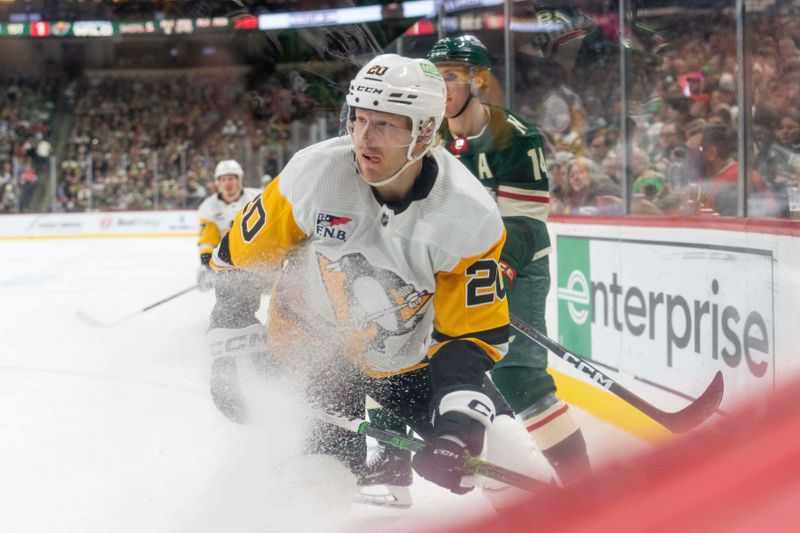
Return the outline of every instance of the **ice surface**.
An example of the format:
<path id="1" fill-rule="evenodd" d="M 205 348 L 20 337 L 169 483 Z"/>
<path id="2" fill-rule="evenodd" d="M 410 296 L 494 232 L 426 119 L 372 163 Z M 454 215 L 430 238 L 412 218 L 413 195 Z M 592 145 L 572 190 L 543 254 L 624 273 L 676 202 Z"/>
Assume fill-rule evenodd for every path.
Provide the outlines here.
<path id="1" fill-rule="evenodd" d="M 79 308 L 101 320 L 113 321 L 193 284 L 197 264 L 195 240 L 176 238 L 83 239 L 0 241 L 3 266 L 0 270 L 0 523 L 3 531 L 116 532 L 270 532 L 418 530 L 444 521 L 493 512 L 490 505 L 477 490 L 461 498 L 417 478 L 412 488 L 414 506 L 406 511 L 349 503 L 352 477 L 336 464 L 321 458 L 301 457 L 297 451 L 304 421 L 276 410 L 276 418 L 256 428 L 243 428 L 228 421 L 212 404 L 207 388 L 209 359 L 204 335 L 214 296 L 194 291 L 109 329 L 92 328 L 76 318 Z M 576 409 L 595 460 L 641 447 L 641 443 Z M 277 390 L 271 400 L 277 406 L 292 405 L 292 398 Z"/>

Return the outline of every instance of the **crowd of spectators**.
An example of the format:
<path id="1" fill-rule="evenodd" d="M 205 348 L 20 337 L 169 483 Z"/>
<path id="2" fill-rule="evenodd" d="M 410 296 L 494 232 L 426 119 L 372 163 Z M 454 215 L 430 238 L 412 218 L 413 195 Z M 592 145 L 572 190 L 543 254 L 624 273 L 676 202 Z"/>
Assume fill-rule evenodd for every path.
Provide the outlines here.
<path id="1" fill-rule="evenodd" d="M 66 89 L 70 99 L 74 99 L 73 124 L 67 140 L 65 154 L 61 162 L 57 199 L 64 210 L 104 209 L 146 209 L 154 207 L 158 188 L 168 192 L 176 177 L 174 172 L 176 159 L 188 146 L 216 124 L 231 105 L 237 91 L 227 83 L 227 76 L 178 76 L 167 78 L 85 77 L 75 81 Z"/>
<path id="2" fill-rule="evenodd" d="M 688 12 L 665 19 L 645 20 L 658 27 L 659 39 L 645 38 L 657 34 L 637 22 L 631 29 L 628 104 L 630 115 L 627 125 L 633 213 L 652 215 L 736 215 L 738 211 L 738 131 L 736 25 L 731 12 Z M 517 93 L 522 112 L 544 131 L 550 146 L 549 170 L 552 176 L 552 212 L 580 214 L 621 214 L 623 140 L 619 133 L 620 114 L 619 53 L 615 43 L 607 41 L 604 54 L 598 54 L 597 34 L 602 34 L 603 27 L 588 28 L 581 50 L 567 61 L 556 52 L 549 57 L 538 51 L 537 61 L 531 61 L 532 47 L 523 45 L 517 57 L 522 59 L 523 82 Z M 752 30 L 754 47 L 752 55 L 753 85 L 753 169 L 748 180 L 748 215 L 759 217 L 789 217 L 789 197 L 800 185 L 800 13 L 793 6 L 754 15 Z M 614 19 L 607 14 L 595 16 L 593 24 Z"/>
<path id="3" fill-rule="evenodd" d="M 58 207 L 64 211 L 194 208 L 216 189 L 211 172 L 220 159 L 236 158 L 252 171 L 277 172 L 278 145 L 289 151 L 289 126 L 315 104 L 311 99 L 285 88 L 276 75 L 256 89 L 246 89 L 242 72 L 201 73 L 132 78 L 118 75 L 92 75 L 75 80 L 65 91 L 72 102 L 73 124 L 66 143 L 65 156 L 60 163 L 57 196 Z"/>
<path id="4" fill-rule="evenodd" d="M 49 141 L 51 122 L 54 112 L 58 81 L 54 78 L 35 78 L 19 76 L 1 76 L 0 84 L 0 213 L 29 211 L 34 190 L 38 180 L 37 163 L 45 163 L 50 156 L 51 146 Z"/>
<path id="5" fill-rule="evenodd" d="M 629 179 L 633 214 L 663 215 L 738 214 L 738 69 L 735 20 L 731 11 L 685 11 L 658 18 L 642 18 L 630 22 L 627 139 L 620 135 L 619 26 L 612 11 L 591 13 L 594 3 L 572 2 L 589 13 L 574 17 L 571 35 L 557 37 L 561 46 L 515 38 L 516 108 L 542 130 L 548 141 L 553 213 L 616 214 L 623 212 L 622 193 Z M 262 174 L 275 175 L 296 149 L 337 131 L 338 104 L 350 73 L 307 75 L 330 66 L 312 61 L 299 71 L 276 71 L 257 82 L 243 70 L 153 72 L 135 76 L 94 71 L 61 87 L 72 121 L 57 171 L 56 208 L 64 211 L 193 208 L 216 189 L 211 173 L 217 160 L 234 158 L 242 162 L 251 185 L 258 185 Z M 800 13 L 791 6 L 753 15 L 752 84 L 752 172 L 748 180 L 748 212 L 749 216 L 789 217 L 789 197 L 800 188 Z M 48 138 L 57 82 L 4 82 L 0 97 L 0 210 L 15 210 L 27 204 L 36 175 L 37 145 Z M 629 156 L 626 179 L 622 157 L 627 150 Z M 326 116 L 328 127 L 317 125 Z"/>

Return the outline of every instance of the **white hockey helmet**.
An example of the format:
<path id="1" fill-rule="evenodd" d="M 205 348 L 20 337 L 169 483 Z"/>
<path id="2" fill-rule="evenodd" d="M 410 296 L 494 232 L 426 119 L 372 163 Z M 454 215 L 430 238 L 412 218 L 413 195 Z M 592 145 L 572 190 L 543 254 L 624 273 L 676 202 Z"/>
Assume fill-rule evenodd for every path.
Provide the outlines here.
<path id="1" fill-rule="evenodd" d="M 243 169 L 237 161 L 233 160 L 221 160 L 216 166 L 214 173 L 214 179 L 218 180 L 221 176 L 230 174 L 238 176 L 240 183 L 243 177 Z"/>
<path id="2" fill-rule="evenodd" d="M 348 121 L 353 121 L 355 108 L 359 108 L 396 114 L 407 117 L 412 121 L 412 132 L 411 141 L 408 149 L 408 159 L 411 160 L 414 146 L 421 135 L 429 136 L 431 143 L 443 120 L 446 97 L 446 86 L 436 67 L 427 59 L 412 59 L 393 54 L 383 54 L 374 58 L 362 68 L 351 82 L 346 100 L 348 107 Z"/>

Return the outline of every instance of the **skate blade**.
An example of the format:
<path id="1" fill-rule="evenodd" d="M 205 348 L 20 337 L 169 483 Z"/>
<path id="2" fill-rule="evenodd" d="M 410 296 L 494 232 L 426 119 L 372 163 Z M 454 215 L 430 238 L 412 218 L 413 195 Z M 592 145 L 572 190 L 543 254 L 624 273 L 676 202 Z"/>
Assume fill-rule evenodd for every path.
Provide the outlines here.
<path id="1" fill-rule="evenodd" d="M 401 508 L 409 508 L 412 504 L 412 500 L 409 487 L 405 486 L 387 485 L 376 485 L 372 486 L 361 486 L 355 494 L 354 502 L 386 507 Z"/>

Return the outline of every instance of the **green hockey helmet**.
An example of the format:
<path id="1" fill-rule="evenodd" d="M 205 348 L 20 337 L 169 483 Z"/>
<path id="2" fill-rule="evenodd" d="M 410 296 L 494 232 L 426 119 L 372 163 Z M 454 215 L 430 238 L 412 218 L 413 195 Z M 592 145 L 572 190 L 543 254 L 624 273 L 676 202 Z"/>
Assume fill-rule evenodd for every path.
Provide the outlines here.
<path id="1" fill-rule="evenodd" d="M 491 66 L 491 59 L 488 50 L 484 44 L 474 36 L 470 35 L 464 35 L 456 37 L 448 37 L 441 39 L 435 43 L 428 55 L 428 60 L 435 64 L 446 63 L 464 63 L 489 69 Z"/>

